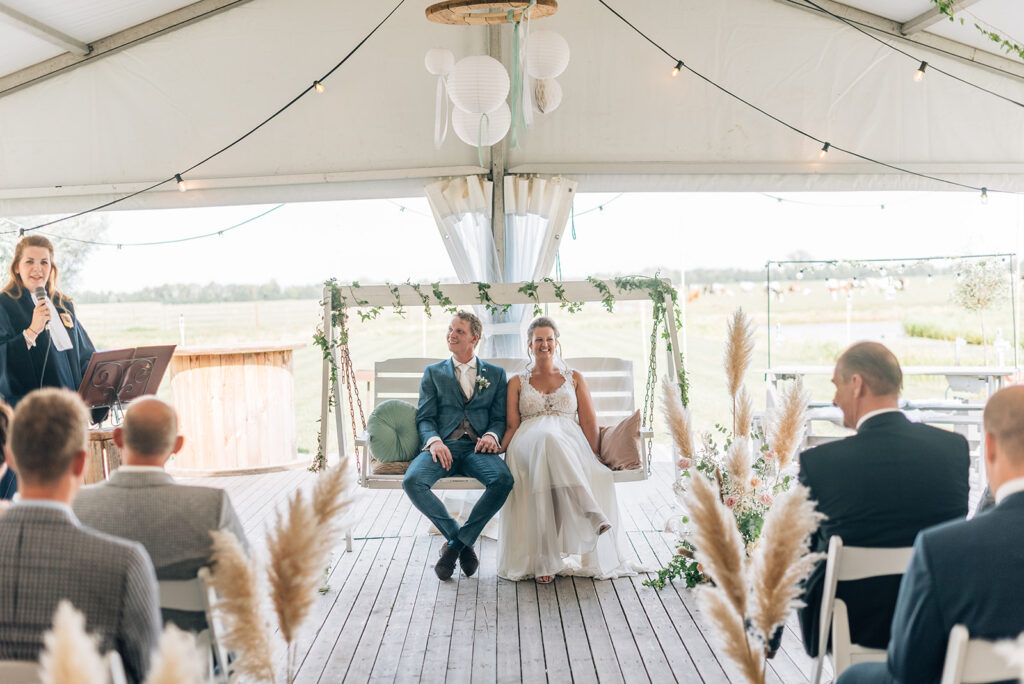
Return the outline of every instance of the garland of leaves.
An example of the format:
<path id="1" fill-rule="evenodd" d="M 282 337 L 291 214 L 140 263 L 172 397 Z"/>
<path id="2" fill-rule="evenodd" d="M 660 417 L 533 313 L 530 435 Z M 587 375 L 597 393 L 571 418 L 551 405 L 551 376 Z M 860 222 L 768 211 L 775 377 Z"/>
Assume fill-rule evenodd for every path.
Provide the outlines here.
<path id="1" fill-rule="evenodd" d="M 1024 48 L 1008 37 L 1002 36 L 991 30 L 975 22 L 974 26 L 981 34 L 990 40 L 998 44 L 1002 50 L 1008 54 L 1014 55 L 1020 59 L 1024 60 Z M 936 7 L 940 13 L 948 17 L 949 21 L 957 20 L 954 15 L 956 9 L 954 0 L 930 0 Z M 964 25 L 964 19 L 960 16 L 959 22 Z"/>
<path id="2" fill-rule="evenodd" d="M 318 327 L 313 334 L 313 342 L 321 351 L 330 368 L 329 407 L 336 407 L 335 388 L 338 384 L 339 370 L 335 352 L 346 354 L 349 340 L 348 310 L 353 304 L 362 321 L 376 319 L 384 309 L 384 305 L 372 306 L 358 295 L 360 285 L 356 280 L 347 286 L 352 302 L 334 277 L 323 283 L 329 291 L 332 339 L 328 340 L 322 327 Z M 677 329 L 682 329 L 682 319 L 676 290 L 656 276 L 652 277 L 632 276 L 618 277 L 613 280 L 619 292 L 646 290 L 653 303 L 652 346 L 643 413 L 647 426 L 653 423 L 653 395 L 657 379 L 653 371 L 656 367 L 654 348 L 658 335 L 665 339 L 668 350 L 672 350 L 666 315 L 666 297 L 671 298 Z M 491 315 L 509 312 L 512 304 L 499 304 L 490 296 L 491 283 L 474 282 L 477 288 L 479 301 Z M 584 302 L 571 300 L 567 297 L 563 285 L 546 276 L 541 282 L 550 283 L 561 308 L 569 313 L 576 313 L 582 310 Z M 593 276 L 586 279 L 600 292 L 602 306 L 610 313 L 614 312 L 615 297 L 608 285 Z M 439 281 L 431 284 L 431 293 L 444 313 L 454 314 L 458 309 L 443 291 Z M 539 283 L 530 280 L 517 290 L 533 300 L 533 316 L 544 313 L 539 301 Z M 683 405 L 688 405 L 689 382 L 684 367 L 684 360 L 680 352 L 680 370 L 678 379 Z M 317 450 L 310 470 L 315 472 L 326 468 L 326 446 L 322 443 L 318 434 Z M 406 312 L 401 299 L 399 285 L 385 281 L 393 296 L 393 313 L 404 317 Z M 409 285 L 419 297 L 428 318 L 432 317 L 430 299 L 420 286 L 407 280 L 404 284 Z M 347 377 L 352 372 L 349 367 L 340 370 Z"/>

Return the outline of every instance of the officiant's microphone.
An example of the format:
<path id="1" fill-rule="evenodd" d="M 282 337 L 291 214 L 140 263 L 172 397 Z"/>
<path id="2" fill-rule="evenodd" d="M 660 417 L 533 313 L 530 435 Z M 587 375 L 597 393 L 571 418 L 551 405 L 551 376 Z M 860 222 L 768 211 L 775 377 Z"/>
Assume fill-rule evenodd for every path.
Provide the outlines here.
<path id="1" fill-rule="evenodd" d="M 51 327 L 52 323 L 52 319 L 46 323 L 46 329 L 50 331 L 47 347 L 40 373 L 39 386 L 41 389 L 43 386 L 46 366 L 53 342 L 53 337 Z M 32 298 L 35 305 L 48 300 L 48 298 L 44 287 L 40 286 L 35 289 L 32 293 Z"/>
<path id="2" fill-rule="evenodd" d="M 40 286 L 35 289 L 32 293 L 33 304 L 37 306 L 41 302 L 45 301 L 48 299 L 46 291 L 44 287 Z M 46 328 L 49 329 L 52 324 L 52 320 L 49 320 L 46 325 Z"/>

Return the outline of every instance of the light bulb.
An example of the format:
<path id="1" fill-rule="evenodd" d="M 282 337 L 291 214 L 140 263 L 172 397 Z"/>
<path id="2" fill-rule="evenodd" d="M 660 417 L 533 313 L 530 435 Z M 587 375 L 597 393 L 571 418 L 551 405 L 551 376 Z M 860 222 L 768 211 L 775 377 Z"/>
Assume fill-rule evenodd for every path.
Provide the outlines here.
<path id="1" fill-rule="evenodd" d="M 987 205 L 988 203 L 988 199 L 987 188 L 983 187 L 982 187 L 981 192 L 981 203 Z"/>
<path id="2" fill-rule="evenodd" d="M 919 67 L 915 73 L 914 78 L 915 82 L 919 82 L 923 80 L 927 66 L 927 62 L 922 61 Z"/>
<path id="3" fill-rule="evenodd" d="M 313 82 L 313 86 L 315 90 L 319 93 L 324 93 L 325 89 L 324 85 L 318 80 Z"/>
<path id="4" fill-rule="evenodd" d="M 683 67 L 683 63 L 680 59 L 676 64 L 672 71 L 672 76 L 677 77 Z"/>
<path id="5" fill-rule="evenodd" d="M 183 179 L 180 174 L 175 174 L 174 177 L 177 183 L 178 189 L 181 192 L 185 192 L 187 188 Z"/>
<path id="6" fill-rule="evenodd" d="M 825 158 L 830 148 L 830 142 L 825 142 L 819 152 L 819 156 L 820 160 Z"/>

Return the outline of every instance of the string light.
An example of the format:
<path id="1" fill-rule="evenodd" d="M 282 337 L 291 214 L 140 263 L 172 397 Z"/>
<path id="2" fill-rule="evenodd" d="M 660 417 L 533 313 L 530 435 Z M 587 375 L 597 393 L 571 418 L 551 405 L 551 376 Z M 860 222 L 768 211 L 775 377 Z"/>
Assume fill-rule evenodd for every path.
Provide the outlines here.
<path id="1" fill-rule="evenodd" d="M 829 142 L 825 142 L 819 152 L 819 159 L 824 159 L 828 153 L 831 146 Z"/>
<path id="2" fill-rule="evenodd" d="M 316 79 L 313 84 L 314 89 L 319 93 L 323 93 L 325 90 L 325 88 L 321 81 L 317 80 Z"/>
<path id="3" fill-rule="evenodd" d="M 920 82 L 923 80 L 927 66 L 928 66 L 926 61 L 921 61 L 920 65 L 914 75 L 914 82 Z"/>
<path id="4" fill-rule="evenodd" d="M 183 179 L 180 174 L 175 174 L 174 178 L 177 183 L 178 190 L 181 192 L 185 192 L 187 188 Z"/>
<path id="5" fill-rule="evenodd" d="M 981 191 L 981 203 L 987 205 L 988 203 L 988 197 L 987 188 L 982 186 Z"/>
<path id="6" fill-rule="evenodd" d="M 683 63 L 680 59 L 672 70 L 672 77 L 677 77 L 683 67 Z"/>

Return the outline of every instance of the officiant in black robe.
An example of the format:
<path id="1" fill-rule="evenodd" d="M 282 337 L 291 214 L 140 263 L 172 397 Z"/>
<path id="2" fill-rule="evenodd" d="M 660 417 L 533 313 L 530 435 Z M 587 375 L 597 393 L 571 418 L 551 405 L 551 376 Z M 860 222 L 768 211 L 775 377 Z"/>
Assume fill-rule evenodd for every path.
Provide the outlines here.
<path id="1" fill-rule="evenodd" d="M 77 391 L 95 348 L 87 333 L 78 321 L 72 301 L 57 288 L 58 269 L 53 262 L 53 245 L 44 236 L 32 235 L 24 237 L 18 244 L 10 267 L 8 282 L 0 292 L 0 397 L 13 407 L 28 393 L 42 387 L 61 387 Z M 62 326 L 71 340 L 72 348 L 63 351 L 56 349 L 47 324 Z M 32 292 L 40 287 L 44 288 L 58 315 L 52 319 L 48 306 L 33 303 Z M 0 498 L 9 498 L 16 490 L 13 473 L 9 471 L 0 481 Z M 101 420 L 105 414 L 98 416 L 93 414 L 93 420 Z"/>

